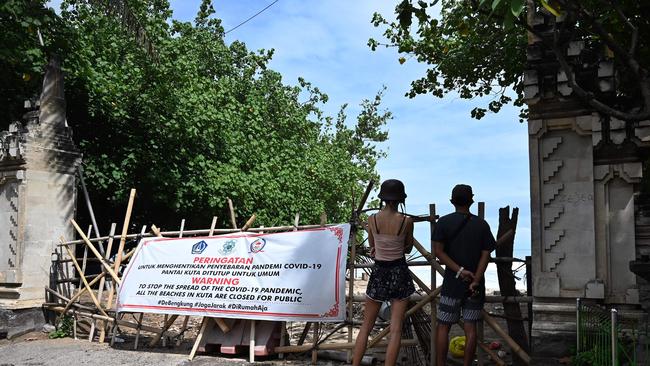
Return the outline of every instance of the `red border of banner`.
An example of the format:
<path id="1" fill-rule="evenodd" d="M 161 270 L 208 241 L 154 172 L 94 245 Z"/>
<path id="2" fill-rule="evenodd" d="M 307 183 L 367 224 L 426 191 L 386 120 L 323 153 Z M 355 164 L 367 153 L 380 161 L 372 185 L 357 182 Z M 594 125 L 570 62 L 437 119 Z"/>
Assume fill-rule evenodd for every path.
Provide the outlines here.
<path id="1" fill-rule="evenodd" d="M 243 233 L 235 235 L 223 235 L 203 237 L 181 238 L 160 238 L 148 241 L 143 245 L 147 245 L 155 243 L 159 244 L 176 240 L 201 239 L 228 238 L 255 237 L 311 231 L 321 231 L 326 230 L 331 231 L 339 240 L 339 246 L 337 251 L 334 292 L 335 290 L 335 303 L 331 309 L 336 309 L 338 315 L 340 301 L 338 287 L 340 267 L 340 261 L 343 243 L 343 228 L 336 226 L 278 233 Z M 324 314 L 308 314 L 280 313 L 257 311 L 221 310 L 217 309 L 179 307 L 155 305 L 146 305 L 122 304 L 116 307 L 140 309 L 150 309 L 177 310 L 193 312 L 201 312 L 248 315 L 283 316 L 291 317 L 306 318 L 323 317 Z M 129 273 L 131 268 L 122 276 L 122 282 L 124 282 Z M 136 259 L 140 252 L 138 250 L 131 262 L 135 263 Z M 120 287 L 120 294 L 122 289 Z"/>

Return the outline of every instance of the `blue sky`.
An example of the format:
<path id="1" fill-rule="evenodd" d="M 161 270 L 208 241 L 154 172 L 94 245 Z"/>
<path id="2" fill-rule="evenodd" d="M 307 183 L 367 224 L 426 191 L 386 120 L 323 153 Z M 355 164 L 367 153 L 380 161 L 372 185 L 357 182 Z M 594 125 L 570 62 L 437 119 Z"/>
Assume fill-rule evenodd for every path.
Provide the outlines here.
<path id="1" fill-rule="evenodd" d="M 393 48 L 380 48 L 374 53 L 366 45 L 369 38 L 381 39 L 382 29 L 373 27 L 370 22 L 373 12 L 378 11 L 390 20 L 394 18 L 393 11 L 396 1 L 344 1 L 340 0 L 318 1 L 280 0 L 264 12 L 226 36 L 227 42 L 242 40 L 251 50 L 275 48 L 275 55 L 269 67 L 281 73 L 286 84 L 296 84 L 300 75 L 329 95 L 330 100 L 325 110 L 334 115 L 342 103 L 349 103 L 349 116 L 354 116 L 362 99 L 371 98 L 385 85 L 384 107 L 393 113 L 394 119 L 388 123 L 389 141 L 382 146 L 389 156 L 379 163 L 378 169 L 382 179 L 397 178 L 405 183 L 408 195 L 406 207 L 409 213 L 428 214 L 428 203 L 435 203 L 439 214 L 450 213 L 453 208 L 449 202 L 450 191 L 457 182 L 473 185 L 476 201 L 486 201 L 486 218 L 496 235 L 498 221 L 498 208 L 507 205 L 520 208 L 514 256 L 522 258 L 530 253 L 530 209 L 527 126 L 518 122 L 518 109 L 511 106 L 478 121 L 470 118 L 471 108 L 486 105 L 485 99 L 465 100 L 453 95 L 440 99 L 427 95 L 411 99 L 403 96 L 409 89 L 411 81 L 423 74 L 425 67 L 410 58 L 403 65 L 398 62 L 398 55 Z M 214 0 L 213 5 L 226 31 L 234 27 L 269 4 L 273 0 Z M 175 20 L 194 20 L 200 0 L 172 0 Z M 428 224 L 416 224 L 416 238 L 429 247 Z M 495 277 L 488 274 L 488 288 Z"/>

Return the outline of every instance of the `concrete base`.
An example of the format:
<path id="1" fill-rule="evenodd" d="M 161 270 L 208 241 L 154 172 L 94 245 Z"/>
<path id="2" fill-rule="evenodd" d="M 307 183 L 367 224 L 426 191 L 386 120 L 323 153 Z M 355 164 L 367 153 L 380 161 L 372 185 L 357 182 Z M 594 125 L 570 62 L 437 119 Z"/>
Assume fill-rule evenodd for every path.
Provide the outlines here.
<path id="1" fill-rule="evenodd" d="M 532 340 L 531 365 L 549 365 L 560 364 L 556 361 L 562 358 L 572 356 L 572 350 L 575 349 L 576 340 L 576 336 L 575 332 L 563 332 L 559 331 L 545 332 L 538 331 L 533 333 Z M 550 359 L 555 361 L 548 363 Z"/>
<path id="2" fill-rule="evenodd" d="M 37 330 L 40 331 L 45 323 L 45 320 L 42 308 L 31 308 L 27 309 L 11 310 L 0 309 L 0 339 L 5 338 L 12 339 L 29 332 Z"/>

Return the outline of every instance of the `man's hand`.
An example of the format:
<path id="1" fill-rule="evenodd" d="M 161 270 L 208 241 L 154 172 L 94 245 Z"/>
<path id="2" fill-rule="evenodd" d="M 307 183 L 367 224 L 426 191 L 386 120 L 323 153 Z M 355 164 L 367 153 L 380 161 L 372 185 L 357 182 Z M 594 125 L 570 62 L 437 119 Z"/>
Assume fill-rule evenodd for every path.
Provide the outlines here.
<path id="1" fill-rule="evenodd" d="M 479 281 L 477 281 L 476 279 L 470 284 L 469 289 L 471 293 L 471 296 L 474 296 L 478 294 L 479 287 L 480 285 Z"/>
<path id="2" fill-rule="evenodd" d="M 374 246 L 370 248 L 370 257 L 374 258 L 375 256 L 375 248 Z"/>
<path id="3" fill-rule="evenodd" d="M 464 281 L 467 282 L 474 281 L 475 279 L 475 274 L 465 269 L 464 268 L 461 272 L 459 277 Z"/>

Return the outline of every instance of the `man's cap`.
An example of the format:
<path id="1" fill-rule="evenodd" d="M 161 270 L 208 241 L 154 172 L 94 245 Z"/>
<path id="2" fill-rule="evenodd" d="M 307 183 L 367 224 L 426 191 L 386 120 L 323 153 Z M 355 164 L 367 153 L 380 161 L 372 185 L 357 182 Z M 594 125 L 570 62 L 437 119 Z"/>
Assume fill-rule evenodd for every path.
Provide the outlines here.
<path id="1" fill-rule="evenodd" d="M 402 204 L 407 196 L 405 192 L 405 188 L 403 183 L 399 180 L 395 179 L 388 179 L 383 182 L 380 189 L 378 196 L 381 200 L 386 201 L 398 201 Z"/>
<path id="2" fill-rule="evenodd" d="M 468 205 L 474 202 L 473 199 L 473 194 L 471 186 L 464 184 L 459 184 L 454 187 L 452 191 L 451 200 L 452 204 L 463 206 Z"/>

